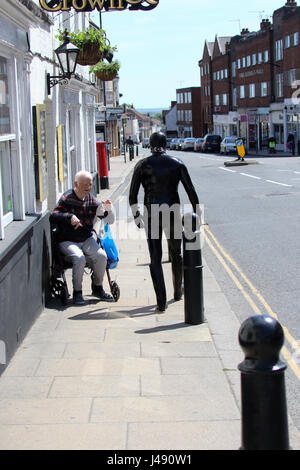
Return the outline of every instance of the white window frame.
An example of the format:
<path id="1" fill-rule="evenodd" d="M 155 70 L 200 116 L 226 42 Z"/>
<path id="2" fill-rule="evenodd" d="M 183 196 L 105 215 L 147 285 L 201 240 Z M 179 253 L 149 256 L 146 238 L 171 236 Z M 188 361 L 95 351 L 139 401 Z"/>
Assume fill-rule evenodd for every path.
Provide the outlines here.
<path id="1" fill-rule="evenodd" d="M 294 34 L 293 32 L 293 46 L 298 46 L 299 44 L 299 32 L 295 32 Z"/>
<path id="2" fill-rule="evenodd" d="M 266 82 L 261 82 L 260 87 L 261 85 L 261 97 L 267 97 L 268 95 L 268 83 Z"/>
<path id="3" fill-rule="evenodd" d="M 291 87 L 293 87 L 293 85 L 296 80 L 296 69 L 290 69 L 288 72 L 288 85 Z"/>
<path id="4" fill-rule="evenodd" d="M 283 41 L 282 39 L 275 41 L 275 60 L 278 61 L 282 60 L 283 58 Z"/>
<path id="5" fill-rule="evenodd" d="M 270 51 L 266 50 L 264 52 L 264 62 L 267 63 L 269 62 L 269 52 Z"/>
<path id="6" fill-rule="evenodd" d="M 0 56 L 7 60 L 7 70 L 9 85 L 10 130 L 10 134 L 0 134 L 0 142 L 6 144 L 9 153 L 11 172 L 12 200 L 12 210 L 3 215 L 2 196 L 0 196 L 0 240 L 5 238 L 4 228 L 14 220 L 25 220 L 25 207 L 24 188 L 22 171 L 21 146 L 21 109 L 22 107 L 20 101 L 24 98 L 20 94 L 18 83 L 24 78 L 18 74 L 20 71 L 16 56 L 10 53 L 0 44 Z"/>
<path id="7" fill-rule="evenodd" d="M 242 85 L 240 87 L 240 99 L 245 99 L 246 96 L 245 91 L 245 87 L 246 86 Z"/>
<path id="8" fill-rule="evenodd" d="M 286 35 L 288 36 L 285 36 L 285 48 L 287 49 L 291 47 L 291 40 L 290 35 Z"/>
<path id="9" fill-rule="evenodd" d="M 249 98 L 255 98 L 256 94 L 256 88 L 255 84 L 249 84 Z"/>
<path id="10" fill-rule="evenodd" d="M 283 86 L 284 82 L 284 77 L 283 73 L 281 73 L 276 75 L 276 94 L 277 98 L 282 98 L 284 95 L 284 90 Z"/>

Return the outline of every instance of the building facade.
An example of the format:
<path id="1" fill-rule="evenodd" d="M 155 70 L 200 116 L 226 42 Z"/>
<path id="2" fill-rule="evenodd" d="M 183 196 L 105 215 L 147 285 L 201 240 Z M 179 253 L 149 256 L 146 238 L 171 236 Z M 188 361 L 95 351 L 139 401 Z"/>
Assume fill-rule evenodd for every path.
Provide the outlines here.
<path id="1" fill-rule="evenodd" d="M 267 147 L 269 137 L 275 137 L 278 150 L 286 150 L 286 143 L 289 135 L 293 135 L 296 142 L 300 142 L 300 99 L 300 8 L 294 0 L 288 0 L 284 5 L 273 13 L 273 20 L 262 20 L 259 31 L 250 32 L 246 29 L 242 30 L 241 34 L 231 38 L 215 38 L 215 43 L 205 42 L 203 56 L 199 63 L 201 73 L 202 101 L 202 120 L 204 132 L 213 132 L 222 136 L 237 135 L 244 138 L 248 149 L 259 150 Z"/>
<path id="2" fill-rule="evenodd" d="M 202 131 L 201 126 L 201 87 L 190 87 L 188 88 L 182 88 L 176 90 L 177 100 L 177 120 L 178 136 L 179 138 L 194 137 L 199 137 Z"/>
<path id="3" fill-rule="evenodd" d="M 201 101 L 201 131 L 200 136 L 204 136 L 205 134 L 213 132 L 213 101 L 212 78 L 212 58 L 213 54 L 214 42 L 205 41 L 204 49 L 202 58 L 198 64 L 200 68 Z"/>
<path id="4" fill-rule="evenodd" d="M 3 371 L 30 327 L 44 307 L 48 291 L 51 254 L 49 215 L 63 191 L 73 186 L 75 173 L 82 169 L 90 170 L 94 179 L 94 192 L 97 192 L 97 169 L 95 123 L 95 101 L 98 91 L 94 83 L 90 81 L 89 67 L 77 66 L 76 75 L 62 85 L 52 86 L 48 95 L 47 74 L 59 76 L 59 67 L 53 51 L 60 45 L 57 36 L 58 30 L 85 30 L 89 25 L 89 13 L 47 13 L 39 7 L 39 0 L 2 0 L 0 15 L 0 306 L 0 342 L 1 346 L 0 373 Z"/>

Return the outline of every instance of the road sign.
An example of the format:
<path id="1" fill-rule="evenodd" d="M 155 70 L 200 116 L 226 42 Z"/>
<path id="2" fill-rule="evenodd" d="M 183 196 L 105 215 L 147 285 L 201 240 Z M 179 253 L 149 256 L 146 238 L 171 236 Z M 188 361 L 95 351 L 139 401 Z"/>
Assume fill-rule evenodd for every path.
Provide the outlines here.
<path id="1" fill-rule="evenodd" d="M 243 159 L 244 158 L 246 153 L 243 140 L 241 139 L 237 139 L 235 142 L 237 146 L 237 148 L 238 156 Z"/>

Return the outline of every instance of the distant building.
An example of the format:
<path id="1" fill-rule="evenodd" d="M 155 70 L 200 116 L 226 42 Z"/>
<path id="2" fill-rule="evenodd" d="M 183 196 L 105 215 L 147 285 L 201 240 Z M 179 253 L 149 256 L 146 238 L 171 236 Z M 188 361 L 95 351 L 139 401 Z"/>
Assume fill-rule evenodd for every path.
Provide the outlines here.
<path id="1" fill-rule="evenodd" d="M 285 150 L 288 135 L 293 134 L 296 141 L 300 142 L 300 8 L 294 0 L 287 0 L 284 6 L 273 12 L 273 23 L 268 19 L 262 19 L 259 31 L 250 32 L 245 27 L 238 36 L 230 37 L 215 37 L 214 43 L 205 41 L 202 59 L 199 62 L 201 81 L 201 119 L 204 132 L 213 132 L 222 136 L 237 135 L 245 138 L 248 149 L 260 150 L 267 147 L 269 137 L 275 137 L 278 150 Z"/>
<path id="2" fill-rule="evenodd" d="M 202 129 L 201 126 L 201 91 L 200 87 L 191 87 L 187 88 L 176 89 L 177 103 L 177 119 L 178 137 L 184 138 L 189 137 L 197 137 L 201 136 Z"/>
<path id="3" fill-rule="evenodd" d="M 171 102 L 171 107 L 169 110 L 163 111 L 163 123 L 165 127 L 165 132 L 167 137 L 170 138 L 175 138 L 178 136 L 177 119 L 177 104 L 176 100 Z"/>

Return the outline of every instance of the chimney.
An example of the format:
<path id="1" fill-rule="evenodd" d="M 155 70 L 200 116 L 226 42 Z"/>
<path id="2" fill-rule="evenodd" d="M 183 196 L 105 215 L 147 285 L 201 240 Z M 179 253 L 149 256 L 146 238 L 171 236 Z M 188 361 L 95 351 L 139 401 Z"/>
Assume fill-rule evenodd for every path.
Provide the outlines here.
<path id="1" fill-rule="evenodd" d="M 284 5 L 287 7 L 297 7 L 297 2 L 293 0 L 287 0 L 286 4 Z"/>
<path id="2" fill-rule="evenodd" d="M 267 30 L 271 28 L 271 23 L 269 19 L 263 19 L 260 25 L 261 31 Z"/>
<path id="3" fill-rule="evenodd" d="M 241 35 L 244 36 L 248 34 L 249 34 L 249 29 L 247 28 L 243 28 L 241 32 Z"/>

